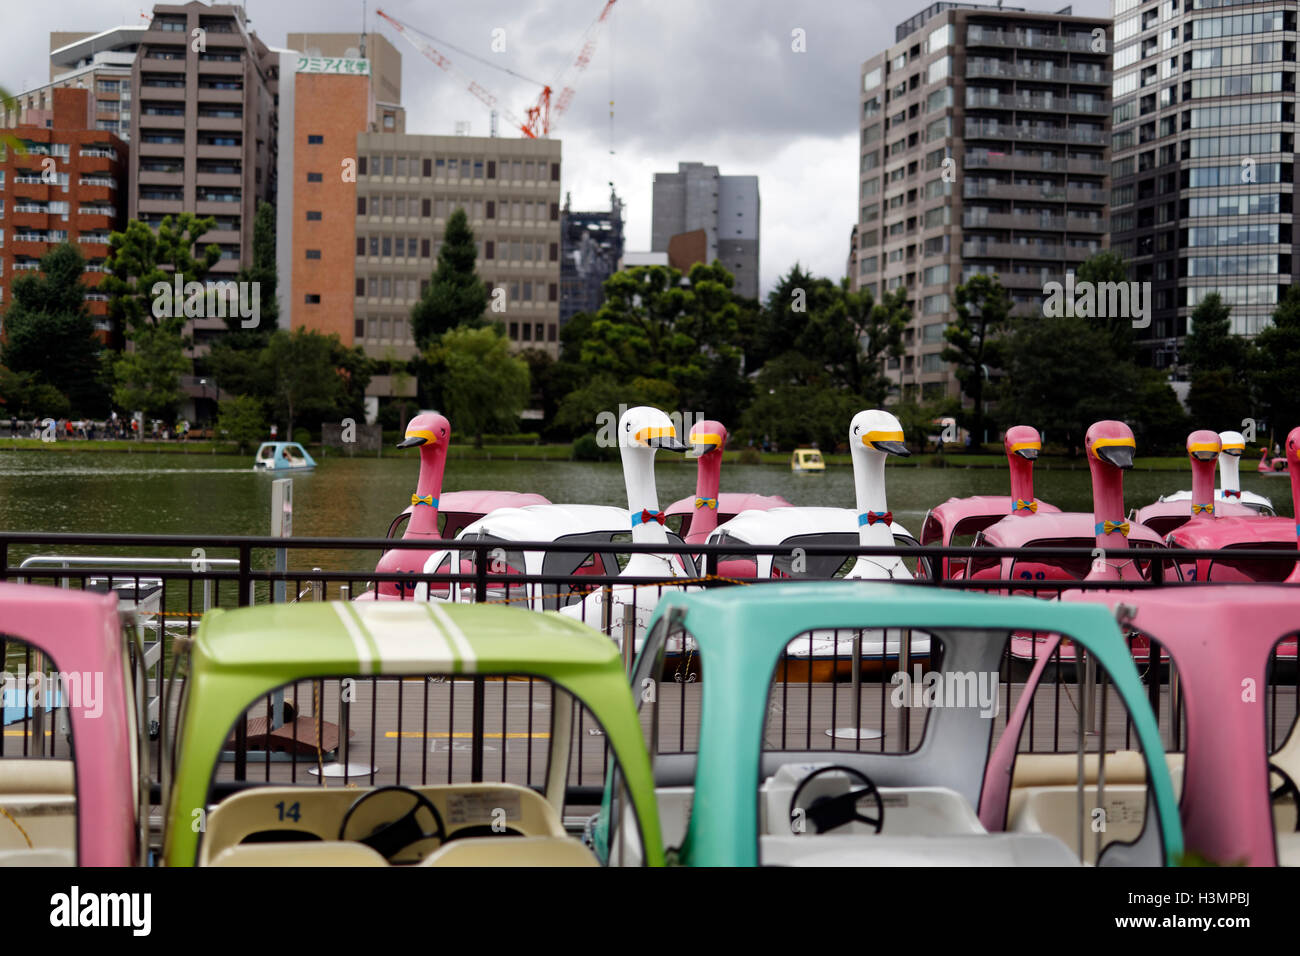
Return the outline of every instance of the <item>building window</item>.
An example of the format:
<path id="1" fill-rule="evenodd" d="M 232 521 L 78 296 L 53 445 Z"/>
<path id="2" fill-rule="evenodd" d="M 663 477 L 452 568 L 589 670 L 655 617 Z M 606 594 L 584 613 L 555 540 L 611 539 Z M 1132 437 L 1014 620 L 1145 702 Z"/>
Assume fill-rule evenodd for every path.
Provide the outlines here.
<path id="1" fill-rule="evenodd" d="M 421 239 L 420 254 L 421 258 L 429 258 L 430 254 L 430 239 Z"/>
<path id="2" fill-rule="evenodd" d="M 305 258 L 309 260 L 319 260 L 321 257 L 321 251 L 318 249 L 307 249 L 305 252 Z"/>
<path id="3" fill-rule="evenodd" d="M 313 294 L 309 293 L 305 295 L 305 300 L 306 304 L 319 304 L 321 300 L 320 294 Z"/>
<path id="4" fill-rule="evenodd" d="M 308 145 L 318 145 L 323 144 L 323 135 L 319 134 L 308 134 Z"/>
<path id="5" fill-rule="evenodd" d="M 556 182 L 560 180 L 560 163 L 551 163 L 551 181 Z"/>
<path id="6" fill-rule="evenodd" d="M 432 160 L 427 158 L 422 161 L 422 173 L 424 178 L 430 178 L 432 175 Z"/>
<path id="7" fill-rule="evenodd" d="M 513 340 L 517 340 L 519 336 L 519 331 L 518 322 L 511 322 L 509 325 L 509 337 Z"/>
<path id="8" fill-rule="evenodd" d="M 366 215 L 366 197 L 358 197 L 357 202 L 357 214 L 362 216 Z"/>
<path id="9" fill-rule="evenodd" d="M 322 213 L 319 211 L 312 211 L 310 210 L 306 212 L 306 221 L 322 221 Z"/>
<path id="10" fill-rule="evenodd" d="M 496 161 L 492 160 L 487 160 L 487 179 L 496 179 Z"/>
<path id="11" fill-rule="evenodd" d="M 312 183 L 319 183 L 323 181 L 322 173 L 317 172 L 307 172 L 307 182 Z"/>
<path id="12" fill-rule="evenodd" d="M 421 216 L 424 218 L 429 218 L 431 214 L 431 200 L 426 198 L 421 200 Z"/>
<path id="13" fill-rule="evenodd" d="M 354 338 L 361 339 L 365 337 L 365 320 L 361 318 L 356 318 L 354 325 Z"/>
<path id="14" fill-rule="evenodd" d="M 365 278 L 357 278 L 355 281 L 355 295 L 358 297 L 365 297 Z"/>
<path id="15" fill-rule="evenodd" d="M 558 288 L 556 283 L 549 283 L 548 288 L 548 301 L 555 302 L 558 300 Z"/>
<path id="16" fill-rule="evenodd" d="M 547 325 L 547 338 L 548 342 L 557 342 L 557 327 L 553 322 Z"/>
<path id="17" fill-rule="evenodd" d="M 559 216 L 559 210 L 558 203 L 550 203 L 550 219 L 553 221 L 558 220 Z"/>

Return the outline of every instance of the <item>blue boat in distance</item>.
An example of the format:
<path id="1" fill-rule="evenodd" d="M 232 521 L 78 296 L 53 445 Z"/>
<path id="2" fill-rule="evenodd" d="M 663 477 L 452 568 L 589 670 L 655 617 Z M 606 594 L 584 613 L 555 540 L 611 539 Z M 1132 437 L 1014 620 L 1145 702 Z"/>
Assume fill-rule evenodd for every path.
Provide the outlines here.
<path id="1" fill-rule="evenodd" d="M 259 448 L 255 456 L 254 471 L 279 471 L 309 469 L 316 467 L 316 463 L 300 443 L 293 442 L 264 442 Z"/>

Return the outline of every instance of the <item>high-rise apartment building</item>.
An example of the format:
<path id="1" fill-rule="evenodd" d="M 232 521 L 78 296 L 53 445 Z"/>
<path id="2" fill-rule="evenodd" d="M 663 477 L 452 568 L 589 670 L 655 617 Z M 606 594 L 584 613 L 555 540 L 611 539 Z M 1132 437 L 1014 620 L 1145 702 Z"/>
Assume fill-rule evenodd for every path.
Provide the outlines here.
<path id="1" fill-rule="evenodd" d="M 7 111 L 0 105 L 0 126 L 32 125 L 49 127 L 53 121 L 52 91 L 56 89 L 81 88 L 86 90 L 89 98 L 90 128 L 110 132 L 127 142 L 130 138 L 131 94 L 131 75 L 137 47 L 145 26 L 119 26 L 99 33 L 50 32 L 50 83 L 14 95 L 16 109 Z"/>
<path id="2" fill-rule="evenodd" d="M 717 167 L 695 162 L 679 162 L 677 173 L 656 173 L 653 188 L 651 251 L 668 252 L 673 237 L 698 230 L 705 231 L 705 262 L 719 260 L 735 277 L 735 291 L 744 297 L 757 298 L 759 293 L 760 205 L 757 176 L 722 176 Z"/>
<path id="3" fill-rule="evenodd" d="M 67 241 L 77 244 L 86 261 L 87 307 L 101 333 L 108 334 L 107 296 L 94 290 L 102 278 L 110 233 L 124 225 L 127 152 L 125 144 L 113 133 L 92 128 L 89 90 L 56 88 L 50 91 L 49 124 L 19 126 L 5 131 L 24 144 L 24 153 L 0 146 L 0 315 L 10 304 L 13 278 L 39 268 L 41 258 L 55 245 Z"/>
<path id="4" fill-rule="evenodd" d="M 278 58 L 247 26 L 243 5 L 192 2 L 184 4 L 156 4 L 148 27 L 142 34 L 131 77 L 136 104 L 131 116 L 130 217 L 156 227 L 166 215 L 187 211 L 216 218 L 215 229 L 204 236 L 201 243 L 218 245 L 223 255 L 209 276 L 217 280 L 232 278 L 243 262 L 251 262 L 254 219 L 258 202 L 275 197 Z M 191 319 L 197 346 L 226 329 L 221 318 Z"/>
<path id="5" fill-rule="evenodd" d="M 953 292 L 959 283 L 977 273 L 996 273 L 1022 309 L 1041 309 L 1043 287 L 1102 248 L 1106 232 L 1110 112 L 1110 21 L 1071 16 L 1069 7 L 1054 15 L 971 3 L 934 3 L 896 28 L 895 44 L 863 63 L 860 80 L 860 191 L 855 288 L 870 288 L 877 296 L 904 287 L 913 312 L 902 360 L 889 360 L 888 372 L 905 400 L 958 396 L 957 380 L 941 357 L 944 327 L 953 317 Z"/>
<path id="6" fill-rule="evenodd" d="M 430 280 L 450 215 L 458 208 L 465 209 L 479 250 L 475 268 L 490 292 L 499 289 L 504 312 L 488 311 L 487 318 L 502 322 L 515 348 L 539 348 L 557 355 L 560 312 L 560 140 L 401 134 L 370 132 L 357 135 L 358 167 L 355 226 L 355 308 L 353 341 L 378 358 L 409 359 L 416 351 L 410 328 L 410 311 Z"/>
<path id="7" fill-rule="evenodd" d="M 1266 326 L 1285 286 L 1295 280 L 1298 265 L 1292 253 L 1294 163 L 1292 157 L 1296 139 L 1295 76 L 1297 11 L 1294 4 L 1239 3 L 1219 0 L 1113 0 L 1115 42 L 1113 99 L 1112 248 L 1129 262 L 1132 280 L 1152 283 L 1151 326 L 1136 332 L 1146 360 L 1159 369 L 1177 366 L 1191 311 L 1209 292 L 1217 292 L 1231 308 L 1233 331 L 1248 336 Z"/>
<path id="8" fill-rule="evenodd" d="M 624 250 L 622 203 L 611 187 L 610 211 L 580 212 L 571 210 L 567 195 L 561 215 L 562 247 L 560 310 L 561 327 L 575 314 L 582 312 L 595 313 L 604 301 L 603 283 L 618 269 Z"/>

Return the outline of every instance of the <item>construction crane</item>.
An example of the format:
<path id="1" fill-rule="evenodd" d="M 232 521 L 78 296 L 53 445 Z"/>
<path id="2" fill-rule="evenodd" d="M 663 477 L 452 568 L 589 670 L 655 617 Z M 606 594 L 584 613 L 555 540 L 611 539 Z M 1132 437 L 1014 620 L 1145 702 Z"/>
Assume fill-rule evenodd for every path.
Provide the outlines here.
<path id="1" fill-rule="evenodd" d="M 468 91 L 491 109 L 497 111 L 528 138 L 549 135 L 553 121 L 568 109 L 575 92 L 573 86 L 592 58 L 599 34 L 617 0 L 607 0 L 601 12 L 584 33 L 579 52 L 574 60 L 554 84 L 544 84 L 467 52 L 421 31 L 410 24 L 398 20 L 381 9 L 376 12 L 405 39 L 425 56 L 445 71 L 464 82 Z M 493 68 L 542 87 L 536 103 L 526 109 L 527 120 L 521 120 L 502 104 L 497 96 L 461 70 L 430 41 L 463 54 Z M 562 90 L 552 106 L 553 89 L 558 86 Z"/>

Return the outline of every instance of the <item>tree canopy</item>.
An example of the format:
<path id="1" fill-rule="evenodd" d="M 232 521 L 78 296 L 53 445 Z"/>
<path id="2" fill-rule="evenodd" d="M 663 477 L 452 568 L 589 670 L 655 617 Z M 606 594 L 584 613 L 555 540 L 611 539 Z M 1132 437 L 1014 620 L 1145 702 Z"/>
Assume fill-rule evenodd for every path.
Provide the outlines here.
<path id="1" fill-rule="evenodd" d="M 429 283 L 410 313 L 414 340 L 421 351 L 427 349 L 437 338 L 450 329 L 466 325 L 481 326 L 488 301 L 487 289 L 475 271 L 477 251 L 473 232 L 463 208 L 457 208 L 448 219 L 443 242 Z"/>

